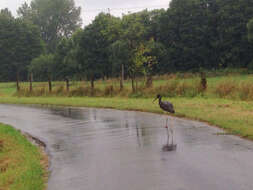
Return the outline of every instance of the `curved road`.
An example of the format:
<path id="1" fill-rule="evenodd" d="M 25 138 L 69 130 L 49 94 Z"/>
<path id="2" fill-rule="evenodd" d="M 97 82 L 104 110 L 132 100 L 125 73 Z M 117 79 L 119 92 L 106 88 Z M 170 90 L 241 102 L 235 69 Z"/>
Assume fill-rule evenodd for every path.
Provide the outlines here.
<path id="1" fill-rule="evenodd" d="M 43 140 L 47 145 L 51 158 L 51 173 L 48 188 L 50 190 L 174 190 L 253 190 L 253 142 L 241 139 L 237 137 L 224 135 L 217 135 L 221 130 L 203 123 L 180 119 L 174 119 L 175 127 L 175 138 L 179 148 L 174 152 L 163 152 L 162 147 L 166 140 L 166 132 L 164 128 L 166 116 L 162 116 L 154 114 L 103 109 L 57 108 L 28 107 L 8 105 L 0 105 L 0 122 L 10 124 Z"/>

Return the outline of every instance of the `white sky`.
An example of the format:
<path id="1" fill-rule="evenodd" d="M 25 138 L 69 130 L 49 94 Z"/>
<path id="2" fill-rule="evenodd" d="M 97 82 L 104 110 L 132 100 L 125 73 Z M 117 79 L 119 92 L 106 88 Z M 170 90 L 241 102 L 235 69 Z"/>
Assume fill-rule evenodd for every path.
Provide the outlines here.
<path id="1" fill-rule="evenodd" d="M 75 0 L 77 6 L 81 6 L 82 8 L 82 16 L 83 22 L 85 25 L 91 22 L 98 13 L 104 11 L 104 12 L 108 12 L 108 8 L 112 9 L 111 10 L 110 13 L 116 16 L 121 16 L 122 14 L 123 13 L 134 12 L 142 10 L 146 8 L 148 8 L 148 10 L 160 8 L 167 8 L 169 4 L 170 0 L 102 0 L 98 1 L 94 0 Z M 0 0 L 0 9 L 7 8 L 11 10 L 14 16 L 16 16 L 16 11 L 21 4 L 25 2 L 25 1 L 29 3 L 32 0 Z M 124 8 L 124 10 L 121 9 Z"/>

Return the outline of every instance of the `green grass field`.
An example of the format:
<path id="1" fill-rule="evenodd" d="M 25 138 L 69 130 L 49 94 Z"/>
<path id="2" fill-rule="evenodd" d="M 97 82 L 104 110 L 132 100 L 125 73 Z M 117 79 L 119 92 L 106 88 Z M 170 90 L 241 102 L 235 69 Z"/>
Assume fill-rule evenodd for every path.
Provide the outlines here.
<path id="1" fill-rule="evenodd" d="M 21 133 L 9 126 L 0 123 L 0 190 L 44 190 L 46 187 L 46 172 L 45 159 L 44 157 L 36 146 L 31 144 Z"/>

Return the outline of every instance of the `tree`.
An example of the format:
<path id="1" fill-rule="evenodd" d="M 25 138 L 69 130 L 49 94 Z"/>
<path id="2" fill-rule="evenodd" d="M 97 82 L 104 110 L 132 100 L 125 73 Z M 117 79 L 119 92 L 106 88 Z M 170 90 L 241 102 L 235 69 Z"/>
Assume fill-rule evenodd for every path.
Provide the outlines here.
<path id="1" fill-rule="evenodd" d="M 209 22 L 208 11 L 209 5 L 205 1 L 195 0 L 171 0 L 170 7 L 165 14 L 160 17 L 160 28 L 159 41 L 167 47 L 168 51 L 168 61 L 170 65 L 165 68 L 168 72 L 175 69 L 185 71 L 196 68 L 209 66 L 209 62 L 208 60 L 211 48 L 209 39 L 209 27 L 208 20 Z"/>
<path id="2" fill-rule="evenodd" d="M 251 42 L 253 41 L 253 17 L 252 20 L 251 18 L 247 24 L 248 36 L 248 41 Z"/>
<path id="3" fill-rule="evenodd" d="M 146 83 L 146 87 L 151 87 L 153 83 L 153 78 L 152 78 L 155 74 L 157 70 L 157 66 L 162 57 L 163 49 L 164 51 L 162 44 L 159 43 L 154 41 L 154 39 L 151 39 L 146 45 L 146 50 L 143 55 L 144 57 L 145 55 L 144 68 L 145 74 L 147 77 Z"/>
<path id="4" fill-rule="evenodd" d="M 27 71 L 27 67 L 30 63 L 32 59 L 40 55 L 43 51 L 43 44 L 39 32 L 38 28 L 35 26 L 25 22 L 19 19 L 14 19 L 13 17 L 0 14 L 0 61 L 1 73 L 0 75 L 2 80 L 15 80 L 16 78 L 17 84 L 17 90 L 20 90 L 19 84 L 19 80 L 26 78 Z"/>
<path id="5" fill-rule="evenodd" d="M 96 44 L 97 51 L 96 58 L 97 56 L 97 61 L 101 63 L 102 65 L 102 76 L 103 78 L 107 77 L 108 78 L 112 76 L 112 65 L 110 61 L 110 45 L 119 39 L 121 31 L 120 28 L 120 19 L 113 16 L 109 14 L 101 13 L 95 18 L 95 19 L 92 24 L 92 29 L 93 27 L 95 35 L 94 36 L 94 40 L 96 40 L 97 46 Z"/>
<path id="6" fill-rule="evenodd" d="M 253 41 L 253 17 L 252 20 L 251 18 L 247 24 L 248 36 L 248 40 L 251 44 Z M 253 70 L 253 60 L 250 60 L 252 61 L 248 64 L 248 68 L 251 70 Z"/>
<path id="7" fill-rule="evenodd" d="M 88 25 L 83 32 L 81 40 L 79 46 L 80 47 L 78 51 L 77 57 L 80 64 L 82 73 L 90 80 L 92 91 L 94 88 L 94 81 L 96 77 L 97 76 L 101 76 L 103 71 L 103 66 L 102 64 L 96 55 L 98 55 L 99 43 L 97 42 L 98 38 L 97 37 L 97 32 L 96 34 L 95 29 L 92 25 Z"/>
<path id="8" fill-rule="evenodd" d="M 128 65 L 130 54 L 131 53 L 127 43 L 122 40 L 117 40 L 117 41 L 111 44 L 110 47 L 110 58 L 109 58 L 112 65 L 112 71 L 114 74 L 113 76 L 115 77 L 117 76 L 121 76 L 120 79 L 120 89 L 122 90 L 124 87 L 123 83 L 125 75 L 125 67 Z M 121 74 L 120 72 L 121 70 Z"/>
<path id="9" fill-rule="evenodd" d="M 133 76 L 132 81 L 132 88 L 133 92 L 137 92 L 138 89 L 137 80 L 135 80 L 137 76 L 143 74 L 144 72 L 144 63 L 148 61 L 147 60 L 145 54 L 147 51 L 146 47 L 142 43 L 132 51 L 133 55 L 131 58 L 131 63 L 133 63 L 128 66 L 128 70 L 131 76 Z M 135 87 L 134 84 L 134 80 L 135 82 Z"/>
<path id="10" fill-rule="evenodd" d="M 32 0 L 30 4 L 24 3 L 18 10 L 18 15 L 23 19 L 29 21 L 38 26 L 39 26 L 42 38 L 47 45 L 49 52 L 54 52 L 58 42 L 63 37 L 70 37 L 81 25 L 81 17 L 80 19 L 81 7 L 75 7 L 74 0 Z"/>
<path id="11" fill-rule="evenodd" d="M 110 60 L 110 45 L 117 40 L 119 33 L 119 25 L 120 19 L 113 16 L 109 14 L 100 13 L 91 24 L 84 29 L 80 42 L 79 47 L 78 59 L 81 66 L 82 70 L 86 77 L 90 79 L 92 90 L 94 87 L 94 81 L 96 77 L 110 77 L 112 74 L 112 66 Z"/>
<path id="12" fill-rule="evenodd" d="M 0 12 L 1 17 L 5 17 L 10 19 L 14 19 L 14 17 L 12 15 L 11 11 L 7 8 L 3 9 L 1 9 Z"/>
<path id="13" fill-rule="evenodd" d="M 141 63 L 142 58 L 141 55 L 143 50 L 142 46 L 146 36 L 147 32 L 147 30 L 145 30 L 145 26 L 143 20 L 143 14 L 141 13 L 133 13 L 135 14 L 131 14 L 123 16 L 121 26 L 123 31 L 121 35 L 122 40 L 124 40 L 126 44 L 125 46 L 128 50 L 129 54 L 128 59 L 127 69 L 128 73 L 131 78 L 132 82 L 132 91 L 136 93 L 136 86 L 134 85 L 137 74 L 142 70 Z"/>
<path id="14" fill-rule="evenodd" d="M 137 13 L 125 15 L 124 16 L 121 21 L 121 28 L 120 39 L 113 43 L 110 47 L 111 54 L 110 59 L 112 63 L 114 71 L 118 74 L 120 70 L 126 70 L 128 74 L 132 80 L 132 91 L 135 92 L 137 88 L 135 80 L 136 76 L 145 74 L 152 82 L 152 74 L 154 70 L 154 66 L 158 62 L 158 58 L 156 56 L 162 56 L 162 54 L 158 53 L 161 49 L 158 44 L 156 45 L 155 39 L 158 38 L 156 34 L 158 21 L 159 16 L 165 11 L 161 10 L 147 12 L 149 11 L 145 10 L 144 11 Z M 121 78 L 121 89 L 122 87 L 123 75 Z M 155 47 L 157 47 L 159 51 L 154 51 Z M 159 61 L 163 60 L 159 57 Z"/>
<path id="15" fill-rule="evenodd" d="M 52 54 L 44 54 L 46 55 L 41 55 L 38 57 L 32 60 L 31 64 L 29 66 L 29 71 L 32 73 L 34 73 L 34 75 L 39 77 L 40 76 L 46 75 L 48 80 L 49 88 L 49 92 L 53 91 L 52 90 L 52 76 L 54 72 L 55 68 L 55 64 L 54 55 Z"/>
<path id="16" fill-rule="evenodd" d="M 252 56 L 253 47 L 251 43 L 248 42 L 247 35 L 247 24 L 253 16 L 253 2 L 249 0 L 242 1 L 234 0 L 225 1 L 221 0 L 216 0 L 219 8 L 217 13 L 218 17 L 217 22 L 218 20 L 218 26 L 217 28 L 219 36 L 220 52 L 220 63 L 223 68 L 230 67 L 237 68 L 242 67 L 246 67 L 253 57 Z"/>
<path id="17" fill-rule="evenodd" d="M 77 59 L 77 55 L 79 48 L 79 42 L 81 38 L 82 33 L 82 29 L 78 30 L 73 34 L 71 38 L 63 38 L 59 43 L 57 46 L 55 54 L 56 68 L 56 72 L 55 70 L 56 75 L 55 77 L 59 80 L 73 78 L 78 75 L 79 64 Z"/>

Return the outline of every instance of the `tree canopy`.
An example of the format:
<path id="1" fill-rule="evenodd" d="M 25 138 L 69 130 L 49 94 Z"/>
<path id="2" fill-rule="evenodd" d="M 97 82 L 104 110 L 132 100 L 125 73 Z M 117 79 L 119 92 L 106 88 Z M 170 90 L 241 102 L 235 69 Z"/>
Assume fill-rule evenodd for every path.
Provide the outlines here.
<path id="1" fill-rule="evenodd" d="M 1 11 L 0 18 L 0 68 L 1 72 L 0 75 L 0 79 L 5 81 L 10 80 L 14 80 L 18 77 L 21 77 L 21 79 L 26 79 L 27 67 L 30 63 L 32 59 L 40 55 L 44 50 L 38 27 L 30 24 L 18 18 L 18 19 L 13 18 L 8 11 Z"/>
<path id="2" fill-rule="evenodd" d="M 55 48 L 62 37 L 70 37 L 77 29 L 81 27 L 81 17 L 80 19 L 81 8 L 75 6 L 74 0 L 32 0 L 29 6 L 26 2 L 18 9 L 18 15 L 23 19 L 31 22 L 36 25 L 40 28 L 42 38 L 46 44 L 49 52 L 54 52 Z"/>
<path id="3" fill-rule="evenodd" d="M 253 58 L 253 1 L 249 0 L 171 0 L 168 10 L 162 9 L 149 11 L 145 10 L 139 12 L 126 14 L 118 17 L 105 13 L 101 13 L 88 25 L 81 29 L 80 8 L 75 6 L 74 0 L 32 0 L 30 4 L 24 3 L 18 10 L 19 18 L 14 18 L 8 9 L 1 10 L 0 35 L 1 58 L 0 66 L 3 71 L 0 76 L 2 80 L 12 80 L 16 77 L 7 71 L 16 69 L 23 73 L 23 78 L 32 59 L 38 57 L 41 53 L 53 53 L 55 67 L 51 70 L 56 80 L 62 80 L 67 77 L 71 78 L 88 79 L 92 82 L 96 79 L 124 76 L 130 78 L 134 81 L 137 76 L 145 76 L 149 78 L 154 75 L 182 71 L 199 71 L 205 69 L 244 68 L 252 68 Z M 46 45 L 45 52 L 42 51 L 43 41 Z M 45 73 L 40 79 L 46 79 Z"/>

